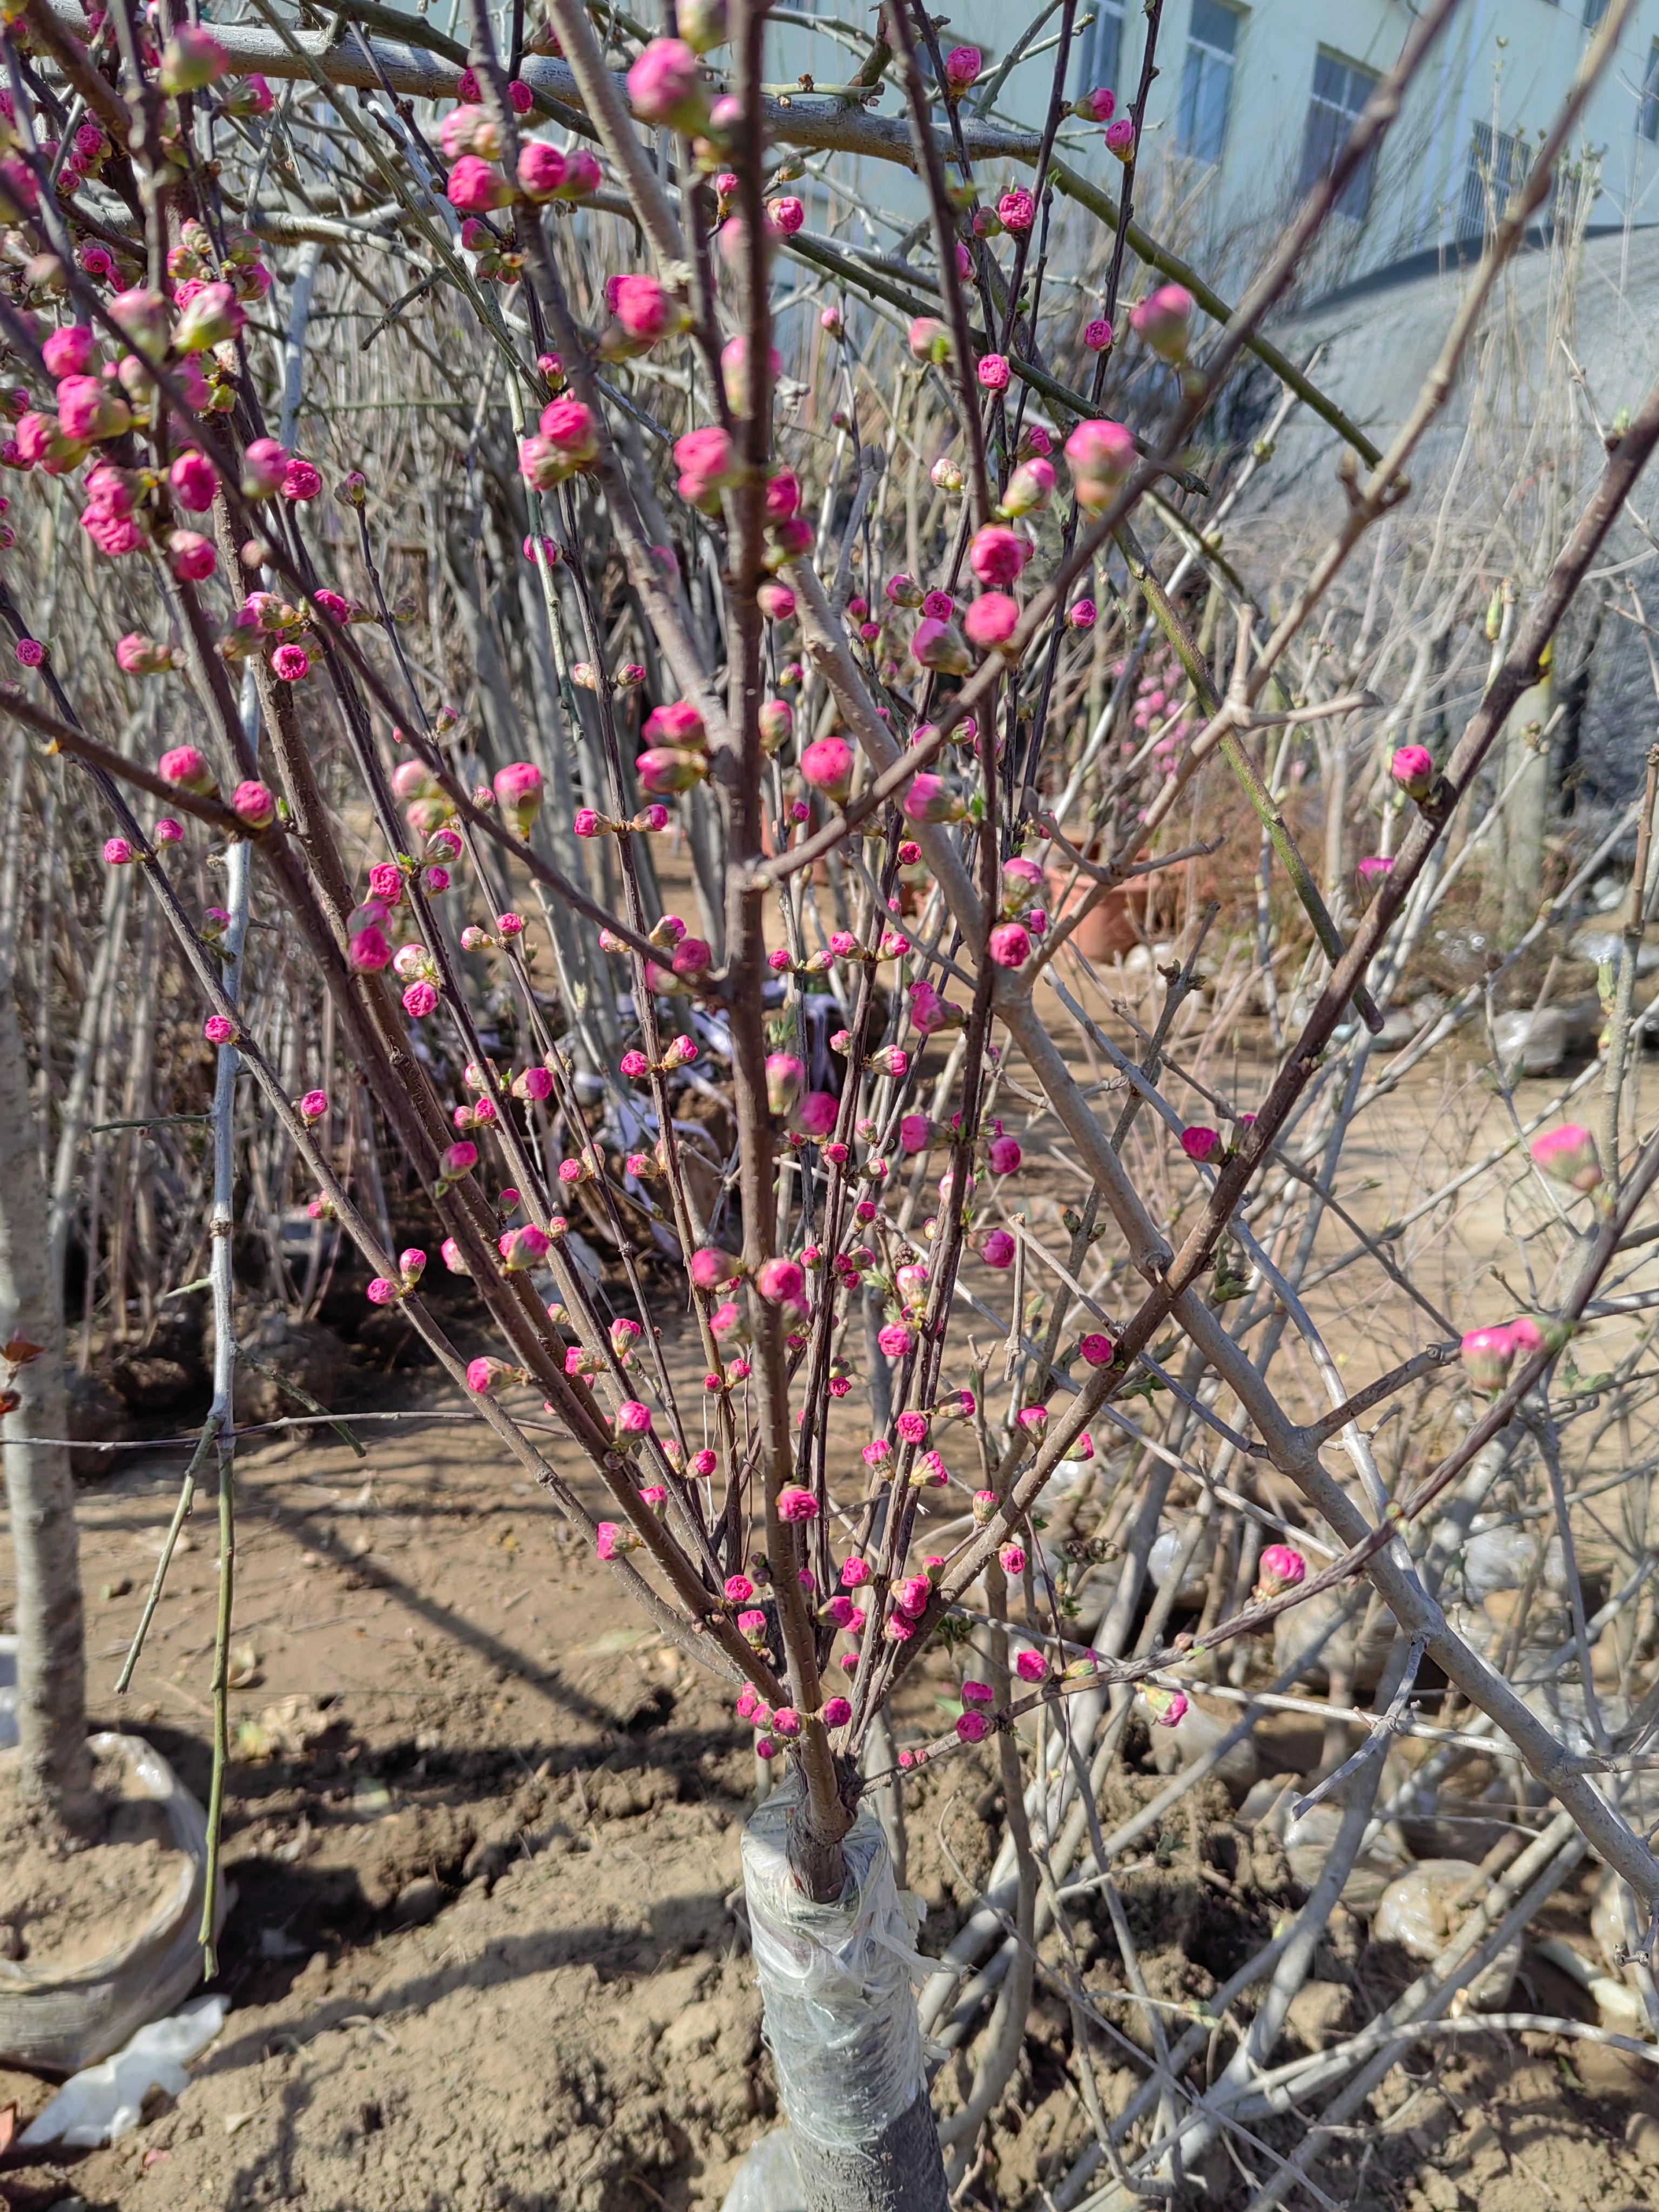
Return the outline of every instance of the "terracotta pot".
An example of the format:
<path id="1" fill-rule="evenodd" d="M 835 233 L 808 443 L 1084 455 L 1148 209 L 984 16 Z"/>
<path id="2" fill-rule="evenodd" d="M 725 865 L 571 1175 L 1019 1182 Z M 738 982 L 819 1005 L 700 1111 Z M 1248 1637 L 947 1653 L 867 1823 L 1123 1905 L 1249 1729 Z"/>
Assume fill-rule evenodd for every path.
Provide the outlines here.
<path id="1" fill-rule="evenodd" d="M 1142 876 L 1113 888 L 1097 899 L 1068 939 L 1083 957 L 1092 963 L 1108 962 L 1147 941 L 1152 926 L 1167 927 L 1176 912 L 1172 869 L 1155 878 Z M 1046 878 L 1052 920 L 1058 924 L 1081 908 L 1097 888 L 1092 880 L 1062 863 L 1048 867 Z M 1099 856 L 1091 851 L 1085 857 L 1097 861 Z"/>

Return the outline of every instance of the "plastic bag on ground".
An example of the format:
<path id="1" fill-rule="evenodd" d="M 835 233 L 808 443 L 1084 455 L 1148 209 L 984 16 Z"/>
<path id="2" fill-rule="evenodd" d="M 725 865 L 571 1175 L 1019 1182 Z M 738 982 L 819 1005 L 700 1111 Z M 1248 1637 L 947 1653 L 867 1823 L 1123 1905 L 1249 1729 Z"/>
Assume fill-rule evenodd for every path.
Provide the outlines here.
<path id="1" fill-rule="evenodd" d="M 21 2145 L 31 2149 L 56 2142 L 72 2148 L 92 2148 L 112 2142 L 137 2125 L 146 2096 L 157 2087 L 177 2098 L 189 2084 L 186 2067 L 219 2033 L 228 2009 L 228 1998 L 217 1994 L 193 1998 L 178 2014 L 141 2027 L 121 2050 L 99 2063 L 71 2076 L 21 2136 Z"/>
<path id="2" fill-rule="evenodd" d="M 788 2128 L 781 2126 L 769 2132 L 751 2146 L 740 2162 L 722 2204 L 721 2212 L 806 2212 Z"/>

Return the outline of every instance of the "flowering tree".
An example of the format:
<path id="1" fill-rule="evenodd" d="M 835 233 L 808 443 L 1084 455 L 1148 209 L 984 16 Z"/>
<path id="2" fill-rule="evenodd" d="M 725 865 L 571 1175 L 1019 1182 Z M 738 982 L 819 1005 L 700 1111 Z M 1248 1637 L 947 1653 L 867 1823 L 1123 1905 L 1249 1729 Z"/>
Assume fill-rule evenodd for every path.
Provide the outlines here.
<path id="1" fill-rule="evenodd" d="M 348 3 L 323 43 L 258 0 L 257 25 L 41 1 L 9 12 L 0 325 L 14 369 L 13 431 L 0 459 L 27 479 L 7 528 L 19 555 L 51 520 L 61 607 L 37 617 L 30 564 L 10 560 L 1 605 L 21 670 L 10 720 L 66 758 L 104 811 L 101 860 L 141 877 L 216 1061 L 212 1190 L 218 1329 L 213 1416 L 225 1543 L 217 1675 L 216 1814 L 233 1597 L 232 1204 L 239 1146 L 274 1218 L 295 1178 L 504 1449 L 546 1487 L 665 1635 L 729 1685 L 787 1784 L 751 1837 L 750 1911 L 784 2102 L 813 2207 L 942 2205 L 1012 2075 L 1056 1877 L 1076 1852 L 1130 1715 L 1174 1729 L 1243 1640 L 1366 1580 L 1399 1629 L 1381 1707 L 1401 1724 L 1425 1657 L 1563 1807 L 1578 1845 L 1659 1899 L 1659 1866 L 1624 1813 L 1613 1747 L 1581 1755 L 1455 1631 L 1432 1549 L 1447 1496 L 1477 1510 L 1521 1414 L 1540 1437 L 1561 1359 L 1659 1169 L 1659 1146 L 1622 1147 L 1617 1082 L 1601 1146 L 1564 1125 L 1539 1141 L 1538 1166 L 1575 1195 L 1539 1317 L 1475 1331 L 1464 1363 L 1490 1405 L 1390 1489 L 1358 1421 L 1446 1363 L 1456 1334 L 1411 1352 L 1355 1395 L 1303 1294 L 1373 1040 L 1484 766 L 1659 438 L 1658 393 L 1608 440 L 1606 467 L 1524 618 L 1497 636 L 1480 703 L 1454 744 L 1406 744 L 1382 780 L 1400 834 L 1360 865 L 1363 909 L 1345 935 L 1286 815 L 1291 743 L 1376 702 L 1298 665 L 1450 386 L 1629 8 L 1615 4 L 1516 204 L 1499 222 L 1432 377 L 1385 453 L 1273 348 L 1262 328 L 1455 8 L 1425 10 L 1327 175 L 1231 309 L 1133 222 L 1138 124 L 1156 62 L 1157 0 L 1139 89 L 1073 92 L 1075 8 L 1063 0 L 1046 123 L 1038 135 L 1001 125 L 982 58 L 895 0 L 844 87 L 774 96 L 766 9 L 682 0 L 677 37 L 556 0 L 527 39 L 477 0 L 462 49 L 421 20 Z M 997 2008 L 963 2098 L 939 2135 L 927 2101 L 903 1927 L 876 1823 L 860 1811 L 901 1684 L 941 1638 L 972 1651 L 949 1729 L 904 1749 L 902 1771 L 992 1746 L 1009 1819 L 1007 1880 L 923 2001 L 929 2026 L 987 1942 L 1006 1941 Z M 1246 1109 L 1188 1047 L 1201 917 L 1127 1051 L 1079 998 L 1091 923 L 1118 922 L 1215 851 L 1200 804 L 1261 840 L 1260 961 L 1232 975 L 1267 993 L 1297 963 L 1295 1030 Z M 1273 625 L 1210 532 L 1267 457 L 1218 446 L 1213 409 L 1248 351 L 1345 439 L 1344 501 Z M 1255 2093 L 1322 1920 L 1352 1863 L 1376 1794 L 1368 1740 L 1307 1911 L 1241 1985 L 1269 1979 L 1221 2100 L 1178 2087 L 1194 2049 L 1164 2049 L 1146 2097 L 1109 2124 L 1092 2082 L 1087 1994 L 1062 1975 L 1099 2159 L 1156 2111 L 1133 2155 L 1147 2173 L 1202 2148 Z M 464 483 L 416 426 L 370 448 L 342 350 L 307 364 L 321 255 L 331 296 L 406 339 L 386 392 L 459 422 Z M 918 178 L 928 212 L 885 254 L 806 228 L 807 204 L 841 205 L 836 163 L 890 161 Z M 496 1347 L 465 1360 L 422 1294 L 425 1249 L 400 1245 L 399 1193 L 436 1215 L 442 1266 L 471 1279 Z M 683 1267 L 687 1326 L 701 1349 L 700 1402 L 676 1392 L 641 1280 L 646 1255 Z M 410 633 L 394 548 L 413 529 L 465 636 L 458 668 Z M 1196 1480 L 1174 1565 L 1130 1649 L 1170 1484 Z M 1079 1580 L 1121 1555 L 1123 1577 L 1089 1638 L 1071 1632 Z M 1197 1627 L 1169 1633 L 1170 1612 L 1200 1542 L 1218 1563 Z M 848 2015 L 826 2050 L 801 1963 L 819 1957 Z M 1287 1329 L 1316 1379 L 1310 1407 L 1269 1378 Z M 1009 1124 L 1024 1113 L 1069 1182 L 1062 1206 Z M 625 1289 L 614 1310 L 581 1254 L 597 1246 Z M 487 365 L 458 407 L 453 365 L 471 346 Z M 1060 254 L 1060 201 L 1093 238 Z M 1081 146 L 1121 165 L 1115 200 Z M 277 921 L 269 950 L 247 950 L 249 917 Z M 388 1197 L 374 1143 L 404 1164 Z"/>

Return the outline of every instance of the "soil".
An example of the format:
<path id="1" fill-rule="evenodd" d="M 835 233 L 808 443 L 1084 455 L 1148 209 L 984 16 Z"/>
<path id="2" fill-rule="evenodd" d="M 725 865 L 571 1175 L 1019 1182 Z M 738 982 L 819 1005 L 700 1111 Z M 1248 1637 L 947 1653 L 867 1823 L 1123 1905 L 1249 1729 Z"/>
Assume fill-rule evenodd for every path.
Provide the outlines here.
<path id="1" fill-rule="evenodd" d="M 94 1779 L 100 1806 L 88 1835 L 70 1847 L 42 1838 L 0 1765 L 0 1954 L 38 1971 L 68 1972 L 106 1958 L 132 1939 L 177 1893 L 189 1867 L 185 1856 L 174 1848 L 166 1811 L 153 1800 L 130 1793 L 130 1771 L 120 1756 L 105 1753 L 95 1760 Z"/>
<path id="2" fill-rule="evenodd" d="M 613 1583 L 538 1492 L 428 1372 L 369 1376 L 361 1365 L 341 1396 L 366 1457 L 327 1431 L 300 1431 L 239 1454 L 237 1585 L 225 1858 L 236 1895 L 220 1948 L 227 2025 L 178 2100 L 155 2094 L 139 2128 L 111 2149 L 0 2164 L 0 2201 L 21 2212 L 288 2207 L 325 2212 L 717 2212 L 738 2158 L 775 2117 L 738 1890 L 738 1834 L 756 1790 L 750 1742 L 725 1692 L 619 1602 Z M 1659 2071 L 1590 2044 L 1494 2036 L 1417 2045 L 1318 2167 L 1323 2199 L 1360 2212 L 1632 2212 L 1659 2199 Z M 210 1499 L 185 1534 L 130 1698 L 112 1696 L 189 1451 L 151 1447 L 107 1456 L 81 1499 L 94 1724 L 148 1735 L 199 1796 L 207 1788 L 216 1538 Z M 1201 2004 L 1303 1895 L 1282 1851 L 1243 1826 L 1227 1789 L 1213 1782 L 1147 1834 L 1117 1873 L 1151 1996 L 1177 2009 Z M 1072 2073 L 1068 2012 L 1042 1989 L 1022 2058 L 964 2201 L 974 2207 L 1040 2207 L 1090 2137 Z M 908 1879 L 928 1908 L 921 1947 L 942 1949 L 988 1871 L 1002 1820 L 994 1760 L 981 1751 L 906 1778 Z M 1279 2055 L 1352 2032 L 1415 1971 L 1338 1907 Z M 1119 2110 L 1144 2076 L 1146 2009 L 1131 2000 L 1108 1913 L 1097 1898 L 1078 1900 L 1074 1962 L 1105 2021 L 1092 2046 L 1103 2102 Z M 951 1656 L 936 1651 L 912 1673 L 894 1723 L 900 1743 L 937 1732 L 956 1684 Z M 1529 1948 L 1512 2003 L 1593 2020 L 1586 1995 Z M 1101 1810 L 1109 1828 L 1164 1784 L 1134 1729 Z M 1588 1943 L 1590 1870 L 1557 1898 L 1539 1932 Z M 1401 1355 L 1363 1301 L 1352 1315 L 1355 1381 Z M 1388 1169 L 1366 1210 L 1383 1220 L 1414 1176 L 1382 1126 L 1367 1133 Z M 1224 2159 L 1184 2203 L 1240 2212 L 1255 2183 Z M 1449 1297 L 1481 1273 L 1503 1231 L 1496 1218 L 1448 1259 Z M 1261 2150 L 1235 2145 L 1258 2179 L 1301 2137 L 1293 2115 L 1257 2128 Z M 1466 1127 L 1450 1128 L 1444 1090 L 1422 1082 L 1452 1155 L 1494 1111 L 1470 1084 Z M 33 2076 L 0 2073 L 0 2101 L 26 2123 L 52 2092 Z M 934 2086 L 942 2112 L 961 2101 L 969 2074 L 952 2057 Z M 669 1345 L 676 1382 L 701 1372 L 693 1346 Z M 1277 1746 L 1286 1768 L 1317 1759 L 1317 1729 L 1304 1749 Z"/>

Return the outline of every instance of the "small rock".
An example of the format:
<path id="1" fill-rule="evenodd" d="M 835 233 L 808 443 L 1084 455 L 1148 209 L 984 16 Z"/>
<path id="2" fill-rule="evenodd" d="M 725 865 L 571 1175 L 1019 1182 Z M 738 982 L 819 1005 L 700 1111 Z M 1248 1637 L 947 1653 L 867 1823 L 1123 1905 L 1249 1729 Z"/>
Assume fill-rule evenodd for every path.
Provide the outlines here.
<path id="1" fill-rule="evenodd" d="M 398 1892 L 393 1905 L 392 1917 L 398 1925 L 408 1927 L 422 1926 L 437 1916 L 446 1900 L 446 1890 L 434 1877 L 423 1876 L 407 1883 Z"/>
<path id="2" fill-rule="evenodd" d="M 1310 2051 L 1322 2051 L 1346 2028 L 1351 1991 L 1343 1984 L 1310 1979 L 1294 1995 L 1288 2008 L 1286 2023 Z"/>
<path id="3" fill-rule="evenodd" d="M 1659 2118 L 1649 2112 L 1638 2111 L 1632 2114 L 1626 2126 L 1625 2139 L 1626 2147 L 1638 2161 L 1651 2168 L 1659 2169 Z"/>
<path id="4" fill-rule="evenodd" d="M 1435 2212 L 1459 2212 L 1462 2200 L 1456 2185 L 1446 2175 L 1431 2166 L 1424 2169 L 1419 2179 L 1419 2188 Z"/>

